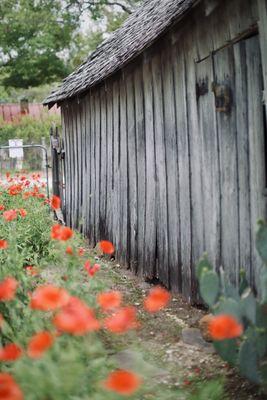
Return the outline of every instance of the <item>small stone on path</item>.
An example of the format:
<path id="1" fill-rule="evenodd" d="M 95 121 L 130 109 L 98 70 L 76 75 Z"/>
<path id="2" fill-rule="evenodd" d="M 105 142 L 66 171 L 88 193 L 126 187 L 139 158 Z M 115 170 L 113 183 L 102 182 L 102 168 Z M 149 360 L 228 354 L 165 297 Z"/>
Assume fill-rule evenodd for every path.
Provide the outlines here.
<path id="1" fill-rule="evenodd" d="M 213 346 L 209 343 L 207 343 L 203 338 L 200 329 L 196 328 L 184 328 L 182 331 L 182 339 L 184 343 L 200 348 L 207 352 L 212 353 L 214 352 Z"/>

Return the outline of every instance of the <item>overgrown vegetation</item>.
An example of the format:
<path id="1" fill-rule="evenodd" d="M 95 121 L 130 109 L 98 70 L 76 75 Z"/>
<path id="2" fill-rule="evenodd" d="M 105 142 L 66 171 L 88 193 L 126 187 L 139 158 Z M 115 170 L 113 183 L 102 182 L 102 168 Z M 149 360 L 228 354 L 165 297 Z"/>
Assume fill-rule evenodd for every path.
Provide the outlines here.
<path id="1" fill-rule="evenodd" d="M 142 361 L 142 356 L 136 355 L 137 365 L 130 370 L 121 369 L 119 364 L 113 356 L 111 343 L 123 335 L 129 335 L 133 343 L 135 329 L 142 329 L 135 306 L 127 304 L 119 291 L 109 291 L 98 277 L 99 266 L 87 251 L 80 236 L 67 227 L 53 223 L 50 208 L 57 209 L 60 205 L 60 199 L 54 197 L 51 202 L 46 199 L 42 191 L 44 186 L 37 174 L 28 176 L 17 174 L 13 177 L 8 174 L 2 180 L 0 199 L 0 314 L 1 335 L 0 360 L 1 364 L 0 383 L 0 398 L 4 400 L 34 400 L 93 399 L 98 400 L 105 399 L 116 400 L 120 398 L 169 400 L 189 398 L 191 395 L 180 389 L 173 391 L 150 379 L 148 372 L 151 368 L 148 363 Z M 143 303 L 143 310 L 149 315 L 158 312 L 168 303 L 170 296 L 165 289 L 158 287 L 150 291 Z M 111 242 L 102 241 L 100 247 L 104 253 L 111 254 L 115 251 Z M 219 394 L 221 390 L 218 382 L 216 389 Z"/>
<path id="2" fill-rule="evenodd" d="M 75 0 L 64 1 L 56 0 L 33 1 L 28 0 L 2 0 L 0 6 L 0 16 L 1 20 L 0 33 L 0 101 L 10 101 L 14 96 L 14 92 L 11 88 L 19 88 L 18 95 L 23 88 L 23 96 L 27 95 L 27 90 L 32 88 L 61 81 L 66 76 L 86 58 L 108 34 L 119 27 L 140 2 L 139 0 L 122 0 L 115 2 L 104 0 L 97 1 Z"/>
<path id="3" fill-rule="evenodd" d="M 249 286 L 246 277 L 245 271 L 241 271 L 239 289 L 233 286 L 225 275 L 222 268 L 219 274 L 214 271 L 206 256 L 201 260 L 197 268 L 197 275 L 199 280 L 200 292 L 203 299 L 210 308 L 214 316 L 211 320 L 209 327 L 210 334 L 214 340 L 214 344 L 215 348 L 221 357 L 231 365 L 237 367 L 242 375 L 252 382 L 262 386 L 265 391 L 267 391 L 267 224 L 260 221 L 256 242 L 256 246 L 264 264 L 259 274 L 260 292 L 257 297 Z"/>

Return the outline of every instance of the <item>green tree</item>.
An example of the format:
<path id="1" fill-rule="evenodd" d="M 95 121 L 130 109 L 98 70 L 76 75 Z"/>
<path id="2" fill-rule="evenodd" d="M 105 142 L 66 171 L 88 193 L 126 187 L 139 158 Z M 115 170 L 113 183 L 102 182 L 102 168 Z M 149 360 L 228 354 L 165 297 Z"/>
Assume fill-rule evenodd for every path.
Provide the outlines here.
<path id="1" fill-rule="evenodd" d="M 61 0 L 1 0 L 0 5 L 0 74 L 3 86 L 7 86 L 25 88 L 55 81 L 60 79 L 69 73 L 69 69 L 64 58 L 64 52 L 66 52 L 72 39 L 73 34 L 78 25 L 78 13 L 72 12 L 71 14 L 67 9 L 63 7 Z"/>
<path id="2" fill-rule="evenodd" d="M 59 81 L 85 60 L 88 56 L 103 40 L 111 32 L 118 28 L 142 0 L 54 0 L 0 0 L 0 100 L 7 100 L 5 88 L 10 92 L 10 88 L 26 89 Z M 81 20 L 86 13 L 91 18 L 90 27 L 86 32 L 80 29 Z"/>
<path id="3" fill-rule="evenodd" d="M 94 19 L 98 19 L 103 17 L 103 13 L 108 7 L 114 9 L 115 8 L 129 15 L 134 11 L 137 6 L 142 0 L 69 0 L 66 8 L 78 10 L 81 14 L 85 11 L 89 11 Z"/>

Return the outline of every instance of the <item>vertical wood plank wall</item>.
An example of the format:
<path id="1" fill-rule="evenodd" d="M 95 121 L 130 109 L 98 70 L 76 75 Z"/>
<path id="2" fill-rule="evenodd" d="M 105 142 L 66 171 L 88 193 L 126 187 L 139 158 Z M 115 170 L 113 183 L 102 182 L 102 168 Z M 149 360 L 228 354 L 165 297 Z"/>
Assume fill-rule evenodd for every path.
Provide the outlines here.
<path id="1" fill-rule="evenodd" d="M 229 42 L 256 24 L 258 18 L 254 0 L 234 0 L 234 7 L 239 12 L 233 13 L 233 1 L 225 1 L 207 16 L 203 3 L 180 24 L 169 32 L 135 61 L 99 86 L 92 89 L 82 97 L 62 103 L 63 131 L 66 147 L 66 201 L 67 223 L 81 230 L 93 244 L 102 239 L 111 239 L 116 246 L 118 261 L 128 266 L 134 271 L 150 278 L 157 277 L 167 286 L 182 293 L 191 301 L 197 300 L 197 287 L 194 270 L 198 259 L 207 251 L 216 269 L 222 264 L 232 282 L 237 284 L 240 267 L 245 268 L 252 283 L 257 279 L 257 271 L 260 262 L 255 254 L 254 235 L 257 219 L 266 217 L 266 201 L 262 194 L 266 184 L 265 177 L 263 113 L 260 96 L 263 89 L 258 32 L 229 46 Z M 231 112 L 227 114 L 216 111 L 212 82 L 229 85 L 232 92 Z M 208 84 L 208 91 L 198 97 L 195 85 Z"/>

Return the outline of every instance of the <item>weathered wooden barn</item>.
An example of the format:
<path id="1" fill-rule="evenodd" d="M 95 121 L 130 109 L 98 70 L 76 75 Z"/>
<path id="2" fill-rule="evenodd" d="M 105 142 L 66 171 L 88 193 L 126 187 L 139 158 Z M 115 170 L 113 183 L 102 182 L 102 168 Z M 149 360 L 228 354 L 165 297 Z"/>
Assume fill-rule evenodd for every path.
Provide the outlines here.
<path id="1" fill-rule="evenodd" d="M 266 218 L 266 121 L 267 77 L 267 0 L 145 0 L 143 5 L 75 71 L 63 81 L 62 85 L 44 101 L 50 107 L 56 103 L 61 107 L 65 148 L 65 206 L 67 223 L 74 227 L 79 226 L 93 244 L 100 239 L 110 239 L 116 246 L 118 260 L 138 273 L 156 278 L 175 291 L 179 291 L 192 301 L 196 298 L 195 264 L 206 250 L 215 266 L 223 266 L 230 280 L 237 285 L 241 266 L 246 270 L 251 283 L 255 284 L 260 263 L 256 253 L 254 242 L 257 218 Z"/>

